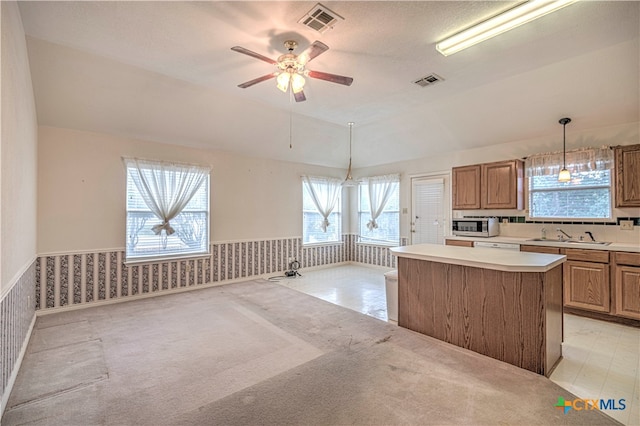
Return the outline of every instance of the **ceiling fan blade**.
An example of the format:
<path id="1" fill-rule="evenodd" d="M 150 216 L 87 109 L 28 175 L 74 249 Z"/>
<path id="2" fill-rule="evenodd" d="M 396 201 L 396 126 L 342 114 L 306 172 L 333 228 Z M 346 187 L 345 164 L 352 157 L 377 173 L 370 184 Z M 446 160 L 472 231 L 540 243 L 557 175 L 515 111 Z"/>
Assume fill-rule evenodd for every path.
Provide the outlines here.
<path id="1" fill-rule="evenodd" d="M 243 88 L 247 88 L 256 84 L 276 77 L 278 75 L 277 71 L 269 74 L 257 78 L 238 85 L 238 87 Z"/>
<path id="2" fill-rule="evenodd" d="M 308 70 L 305 74 L 312 78 L 319 79 L 343 85 L 349 86 L 353 83 L 353 78 L 339 75 L 322 72 Z"/>
<path id="3" fill-rule="evenodd" d="M 293 93 L 295 101 L 297 102 L 301 102 L 306 100 L 306 96 L 305 96 L 303 91 L 302 90 L 300 91 L 296 93 L 296 92 Z"/>
<path id="4" fill-rule="evenodd" d="M 298 56 L 298 62 L 305 64 L 329 49 L 327 45 L 319 41 L 316 41 L 313 43 Z"/>
<path id="5" fill-rule="evenodd" d="M 230 49 L 232 50 L 255 58 L 269 63 L 274 65 L 278 63 L 276 61 L 272 59 L 242 47 L 238 46 L 235 46 Z"/>

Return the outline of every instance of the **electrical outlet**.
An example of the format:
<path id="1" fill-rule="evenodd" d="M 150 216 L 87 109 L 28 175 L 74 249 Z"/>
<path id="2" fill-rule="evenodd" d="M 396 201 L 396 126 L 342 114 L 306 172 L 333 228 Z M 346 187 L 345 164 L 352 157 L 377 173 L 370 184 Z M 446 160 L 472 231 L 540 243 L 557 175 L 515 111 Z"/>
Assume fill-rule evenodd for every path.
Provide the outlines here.
<path id="1" fill-rule="evenodd" d="M 620 223 L 620 229 L 623 230 L 633 230 L 634 226 L 634 221 L 632 220 L 621 220 Z"/>

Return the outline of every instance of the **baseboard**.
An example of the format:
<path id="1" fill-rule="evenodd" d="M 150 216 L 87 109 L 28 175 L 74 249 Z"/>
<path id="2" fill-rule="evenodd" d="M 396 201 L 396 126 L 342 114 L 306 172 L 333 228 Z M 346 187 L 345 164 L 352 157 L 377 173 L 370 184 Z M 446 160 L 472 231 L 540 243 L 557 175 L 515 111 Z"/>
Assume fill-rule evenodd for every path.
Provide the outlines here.
<path id="1" fill-rule="evenodd" d="M 121 303 L 173 294 L 195 291 L 202 289 L 221 286 L 229 284 L 254 280 L 263 279 L 267 280 L 270 276 L 274 276 L 275 273 L 271 273 L 247 277 L 239 278 L 197 285 L 198 286 L 183 287 L 164 290 L 156 292 L 146 293 L 123 297 L 111 299 L 78 304 L 54 308 L 49 308 L 36 311 L 36 316 L 44 316 L 57 313 L 73 311 L 96 307 Z M 284 271 L 280 273 L 285 274 Z"/>
<path id="2" fill-rule="evenodd" d="M 19 371 L 28 346 L 37 317 L 38 316 L 34 314 L 28 330 L 22 345 L 18 358 L 9 378 L 7 385 L 0 401 L 0 420 L 4 413 L 11 392 Z"/>
<path id="3" fill-rule="evenodd" d="M 272 273 L 215 282 L 188 287 L 183 287 L 164 290 L 157 292 L 140 294 L 118 298 L 65 306 L 61 307 L 44 309 L 36 311 L 36 316 L 43 316 L 58 313 L 78 310 L 138 300 L 192 291 L 252 280 L 261 279 L 267 280 L 276 276 L 283 276 L 284 271 Z M 335 263 L 304 268 L 299 271 L 309 271 L 326 269 L 338 266 L 353 265 L 365 266 L 383 271 L 387 271 L 394 268 L 349 261 Z"/>
<path id="4" fill-rule="evenodd" d="M 608 313 L 603 313 L 578 309 L 565 306 L 564 308 L 564 313 L 572 314 L 578 316 L 611 322 L 634 327 L 640 327 L 640 320 L 635 319 L 616 316 Z"/>

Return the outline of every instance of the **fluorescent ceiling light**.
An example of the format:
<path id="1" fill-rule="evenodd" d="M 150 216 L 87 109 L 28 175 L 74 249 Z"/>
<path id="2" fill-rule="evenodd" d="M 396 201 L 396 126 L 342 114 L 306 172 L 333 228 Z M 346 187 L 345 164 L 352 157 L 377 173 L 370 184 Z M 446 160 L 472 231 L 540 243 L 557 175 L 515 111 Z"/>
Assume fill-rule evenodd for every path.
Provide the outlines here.
<path id="1" fill-rule="evenodd" d="M 436 45 L 436 49 L 445 56 L 448 56 L 526 23 L 571 4 L 578 0 L 559 0 L 555 1 L 543 0 L 530 0 L 472 27 L 443 40 Z"/>

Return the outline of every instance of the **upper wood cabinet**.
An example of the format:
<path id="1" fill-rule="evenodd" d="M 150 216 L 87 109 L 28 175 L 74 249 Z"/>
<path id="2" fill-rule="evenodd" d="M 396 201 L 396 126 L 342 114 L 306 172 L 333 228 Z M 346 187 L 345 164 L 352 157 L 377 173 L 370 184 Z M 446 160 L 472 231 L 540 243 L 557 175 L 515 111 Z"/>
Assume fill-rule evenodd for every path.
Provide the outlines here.
<path id="1" fill-rule="evenodd" d="M 452 169 L 452 207 L 454 210 L 477 209 L 481 208 L 480 194 L 481 186 L 481 165 L 470 165 L 472 166 L 456 167 Z"/>
<path id="2" fill-rule="evenodd" d="M 481 182 L 481 208 L 488 209 L 516 209 L 521 210 L 523 207 L 523 174 L 524 166 L 523 161 L 519 160 L 506 161 L 484 164 L 482 164 Z"/>
<path id="3" fill-rule="evenodd" d="M 520 160 L 505 161 L 452 168 L 452 209 L 457 210 L 484 209 L 523 209 L 523 177 L 524 163 Z"/>
<path id="4" fill-rule="evenodd" d="M 616 207 L 640 207 L 640 144 L 634 145 L 615 147 L 615 176 L 616 188 L 615 203 Z"/>

